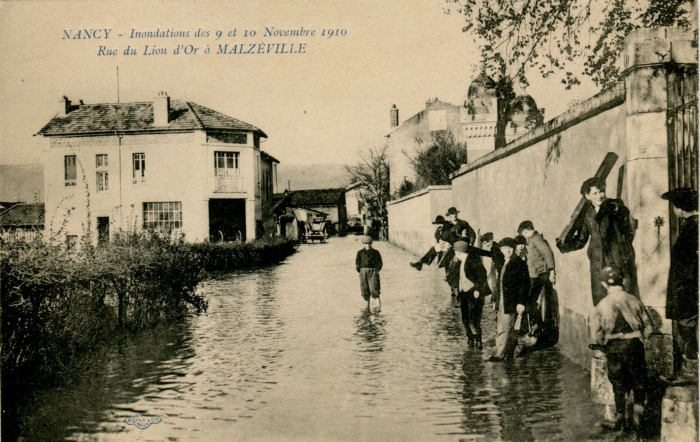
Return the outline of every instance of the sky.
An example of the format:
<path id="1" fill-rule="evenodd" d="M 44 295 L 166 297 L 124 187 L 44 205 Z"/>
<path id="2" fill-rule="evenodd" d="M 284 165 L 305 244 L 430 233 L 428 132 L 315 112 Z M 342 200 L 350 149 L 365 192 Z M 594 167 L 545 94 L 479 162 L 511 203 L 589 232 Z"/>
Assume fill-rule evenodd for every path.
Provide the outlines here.
<path id="1" fill-rule="evenodd" d="M 469 84 L 479 73 L 479 55 L 472 37 L 461 30 L 466 18 L 455 13 L 445 15 L 445 0 L 323 1 L 240 0 L 235 2 L 213 1 L 167 1 L 105 2 L 68 0 L 64 1 L 0 1 L 0 164 L 40 163 L 46 141 L 34 136 L 57 112 L 60 98 L 65 95 L 75 103 L 81 98 L 86 104 L 117 101 L 117 67 L 119 71 L 119 98 L 121 102 L 150 101 L 162 90 L 174 99 L 190 100 L 261 128 L 269 137 L 260 147 L 285 164 L 349 164 L 357 161 L 359 152 L 382 143 L 389 130 L 389 110 L 394 103 L 399 109 L 401 122 L 422 110 L 430 97 L 455 104 L 463 104 Z M 556 78 L 548 81 L 532 78 L 528 92 L 550 119 L 565 111 L 571 101 L 588 98 L 598 91 L 590 82 L 572 91 L 565 91 Z M 272 53 L 262 54 L 216 54 L 219 44 L 229 44 L 228 49 L 243 42 L 246 51 L 253 45 L 297 44 L 304 43 L 302 54 L 279 54 Z M 190 31 L 187 38 L 129 38 L 132 31 L 153 31 L 158 30 Z M 281 30 L 304 29 L 317 31 L 313 37 L 265 36 L 265 28 Z M 108 39 L 72 39 L 80 29 L 111 29 Z M 197 54 L 173 54 L 176 45 L 199 47 Z M 165 55 L 145 55 L 147 45 L 168 50 Z M 117 50 L 117 56 L 98 55 L 100 46 Z M 137 55 L 123 55 L 128 46 L 137 50 Z M 325 28 L 342 35 L 321 36 Z M 195 36 L 199 29 L 210 32 L 208 36 Z M 211 53 L 203 53 L 208 44 Z M 236 37 L 228 35 L 235 28 Z"/>

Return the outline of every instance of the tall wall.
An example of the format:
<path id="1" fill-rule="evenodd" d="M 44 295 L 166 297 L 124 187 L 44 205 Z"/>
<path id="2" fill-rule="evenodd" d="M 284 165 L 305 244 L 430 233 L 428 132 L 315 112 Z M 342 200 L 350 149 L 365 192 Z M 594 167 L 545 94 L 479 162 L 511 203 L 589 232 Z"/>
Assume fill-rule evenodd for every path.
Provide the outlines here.
<path id="1" fill-rule="evenodd" d="M 445 215 L 446 211 L 452 204 L 452 193 L 451 186 L 429 186 L 429 187 L 394 201 L 388 202 L 389 235 L 390 242 L 417 255 L 422 255 L 435 243 L 433 235 L 436 227 L 432 223 L 437 215 Z"/>

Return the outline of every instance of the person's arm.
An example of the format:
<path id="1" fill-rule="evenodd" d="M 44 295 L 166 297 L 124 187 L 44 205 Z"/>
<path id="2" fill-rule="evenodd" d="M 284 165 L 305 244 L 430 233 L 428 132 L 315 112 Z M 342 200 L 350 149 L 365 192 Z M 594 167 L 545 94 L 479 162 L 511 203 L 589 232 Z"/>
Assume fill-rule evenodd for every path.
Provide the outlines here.
<path id="1" fill-rule="evenodd" d="M 379 271 L 382 269 L 383 265 L 383 263 L 381 255 L 379 252 L 375 250 L 376 254 L 375 252 L 377 263 L 376 262 L 377 268 L 376 266 L 378 272 Z"/>
<path id="2" fill-rule="evenodd" d="M 602 323 L 598 309 L 597 308 L 592 316 L 591 316 L 589 332 L 590 336 L 590 343 L 589 348 L 593 350 L 601 350 L 604 343 L 604 331 L 602 327 Z"/>
<path id="3" fill-rule="evenodd" d="M 518 265 L 520 275 L 519 276 L 520 283 L 518 289 L 518 294 L 516 310 L 519 314 L 524 312 L 528 299 L 529 295 L 530 287 L 530 282 L 529 273 L 527 265 L 523 261 L 522 264 Z"/>
<path id="4" fill-rule="evenodd" d="M 642 328 L 642 333 L 645 339 L 648 339 L 654 331 L 654 327 L 650 316 L 644 306 L 640 303 L 640 312 Z"/>
<path id="5" fill-rule="evenodd" d="M 574 226 L 566 238 L 562 241 L 557 237 L 556 244 L 561 253 L 566 253 L 582 249 L 587 244 L 589 237 L 589 230 L 584 220 L 586 211 L 584 209 L 581 213 Z"/>
<path id="6" fill-rule="evenodd" d="M 555 262 L 553 252 L 544 238 L 538 235 L 533 237 L 531 241 L 532 245 L 540 252 L 544 259 L 546 266 L 546 270 L 549 274 L 549 280 L 553 285 L 556 281 Z"/>
<path id="7" fill-rule="evenodd" d="M 362 251 L 361 250 L 357 252 L 356 259 L 356 269 L 358 273 L 360 272 L 361 256 Z"/>

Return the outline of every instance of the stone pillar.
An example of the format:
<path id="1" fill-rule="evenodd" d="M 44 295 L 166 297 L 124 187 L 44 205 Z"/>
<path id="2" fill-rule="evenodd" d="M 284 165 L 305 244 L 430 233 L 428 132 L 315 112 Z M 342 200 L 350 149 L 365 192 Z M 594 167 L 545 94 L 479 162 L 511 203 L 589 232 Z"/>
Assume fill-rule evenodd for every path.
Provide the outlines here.
<path id="1" fill-rule="evenodd" d="M 670 321 L 665 319 L 666 288 L 670 259 L 669 207 L 667 201 L 661 199 L 660 195 L 669 189 L 667 119 L 668 99 L 667 92 L 671 62 L 676 66 L 685 64 L 697 66 L 697 48 L 693 34 L 678 28 L 637 29 L 627 36 L 625 46 L 626 126 L 627 161 L 626 168 L 627 205 L 638 224 L 634 241 L 640 296 L 662 334 L 655 336 L 647 342 L 647 358 L 651 374 L 669 374 L 672 369 L 672 345 Z"/>

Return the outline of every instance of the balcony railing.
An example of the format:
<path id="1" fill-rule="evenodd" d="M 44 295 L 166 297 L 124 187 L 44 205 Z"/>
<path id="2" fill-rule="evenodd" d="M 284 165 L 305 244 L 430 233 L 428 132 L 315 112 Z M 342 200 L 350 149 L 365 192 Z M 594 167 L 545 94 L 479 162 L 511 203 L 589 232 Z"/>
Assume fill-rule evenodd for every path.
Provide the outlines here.
<path id="1" fill-rule="evenodd" d="M 244 192 L 243 183 L 243 177 L 239 176 L 216 176 L 215 187 L 215 192 L 227 193 L 238 192 Z"/>

